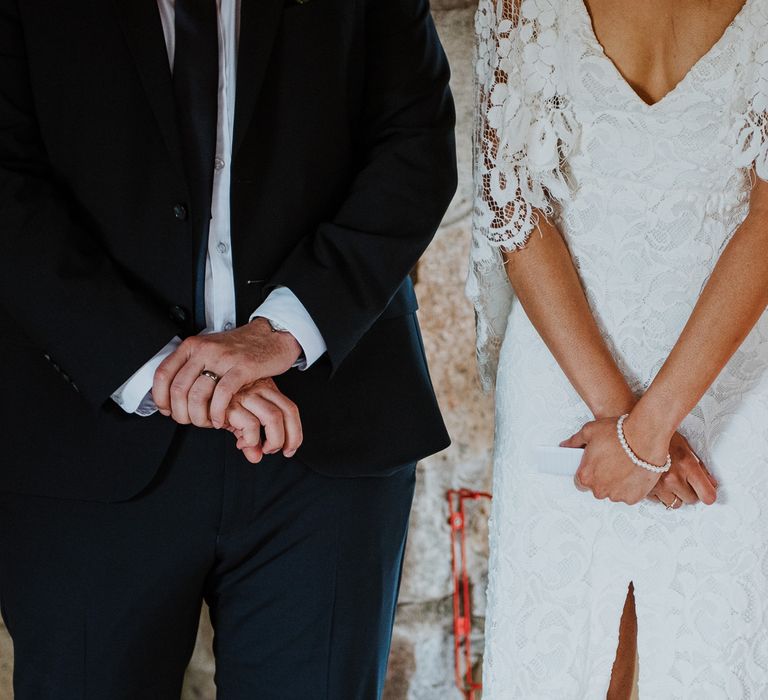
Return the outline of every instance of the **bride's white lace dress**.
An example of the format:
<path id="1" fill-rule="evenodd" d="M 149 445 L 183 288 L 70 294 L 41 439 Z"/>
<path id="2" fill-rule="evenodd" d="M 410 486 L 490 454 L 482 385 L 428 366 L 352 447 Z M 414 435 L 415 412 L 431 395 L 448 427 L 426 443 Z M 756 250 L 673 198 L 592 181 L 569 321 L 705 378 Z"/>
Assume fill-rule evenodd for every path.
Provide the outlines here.
<path id="1" fill-rule="evenodd" d="M 571 478 L 539 474 L 529 447 L 558 444 L 592 418 L 513 297 L 502 266 L 499 248 L 514 249 L 536 234 L 535 208 L 549 212 L 565 237 L 599 325 L 622 371 L 638 393 L 647 387 L 672 348 L 725 244 L 747 214 L 752 176 L 768 179 L 768 0 L 749 0 L 718 42 L 664 99 L 650 107 L 637 96 L 601 49 L 582 0 L 523 0 L 518 15 L 511 0 L 481 0 L 477 16 L 480 49 L 476 64 L 481 106 L 477 137 L 477 193 L 469 294 L 477 307 L 480 368 L 487 383 L 496 380 L 497 426 L 483 700 L 605 699 L 617 643 L 619 621 L 629 581 L 634 581 L 639 622 L 640 696 L 649 700 L 768 699 L 768 314 L 764 316 L 680 429 L 720 483 L 718 504 L 670 511 L 650 502 L 634 507 L 599 501 L 575 490 Z"/>

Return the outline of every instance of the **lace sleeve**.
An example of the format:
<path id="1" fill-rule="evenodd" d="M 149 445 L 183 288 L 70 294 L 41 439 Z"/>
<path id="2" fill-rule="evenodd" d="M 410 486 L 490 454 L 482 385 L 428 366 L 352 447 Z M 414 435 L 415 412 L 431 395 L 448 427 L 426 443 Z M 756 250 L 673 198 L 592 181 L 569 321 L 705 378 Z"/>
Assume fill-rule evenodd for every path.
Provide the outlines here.
<path id="1" fill-rule="evenodd" d="M 757 39 L 757 45 L 751 50 L 746 68 L 745 99 L 737 121 L 737 141 L 734 151 L 736 163 L 739 167 L 754 168 L 757 176 L 764 180 L 768 180 L 768 6 L 761 3 L 755 3 L 755 13 L 751 18 L 754 34 Z"/>
<path id="2" fill-rule="evenodd" d="M 539 213 L 552 214 L 552 201 L 568 197 L 571 189 L 567 175 L 566 162 L 578 139 L 579 132 L 558 64 L 562 51 L 558 0 L 480 0 L 476 16 L 477 48 L 475 66 L 476 94 L 476 120 L 474 137 L 475 189 L 472 244 L 466 294 L 474 304 L 477 324 L 477 350 L 481 381 L 486 391 L 493 386 L 500 348 L 512 302 L 512 290 L 504 270 L 501 250 L 511 251 L 523 247 L 536 227 Z"/>

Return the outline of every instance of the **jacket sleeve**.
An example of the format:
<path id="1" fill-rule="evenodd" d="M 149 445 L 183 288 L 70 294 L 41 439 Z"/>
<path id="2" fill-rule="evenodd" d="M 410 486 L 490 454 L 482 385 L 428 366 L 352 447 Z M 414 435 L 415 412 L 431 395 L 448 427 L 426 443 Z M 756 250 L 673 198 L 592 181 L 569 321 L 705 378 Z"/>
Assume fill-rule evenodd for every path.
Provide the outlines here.
<path id="1" fill-rule="evenodd" d="M 293 250 L 267 286 L 286 286 L 299 298 L 320 330 L 334 371 L 386 308 L 391 299 L 430 242 L 455 191 L 457 182 L 454 135 L 455 114 L 449 83 L 449 67 L 430 14 L 427 0 L 368 0 L 366 22 L 366 94 L 362 122 L 363 140 L 361 164 L 347 197 L 331 221 L 323 222 Z"/>
<path id="2" fill-rule="evenodd" d="M 97 232 L 77 212 L 74 199 L 52 171 L 36 118 L 22 23 L 16 0 L 0 0 L 0 247 L 0 307 L 54 365 L 69 377 L 73 385 L 91 405 L 99 406 L 109 399 L 111 393 L 178 331 L 157 303 L 145 297 L 131 286 L 107 252 Z"/>

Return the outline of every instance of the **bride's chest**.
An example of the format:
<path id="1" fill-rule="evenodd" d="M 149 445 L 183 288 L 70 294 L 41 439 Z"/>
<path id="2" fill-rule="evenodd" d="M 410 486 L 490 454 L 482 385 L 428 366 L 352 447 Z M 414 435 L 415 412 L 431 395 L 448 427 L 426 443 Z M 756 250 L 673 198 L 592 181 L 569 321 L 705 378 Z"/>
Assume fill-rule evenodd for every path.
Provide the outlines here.
<path id="1" fill-rule="evenodd" d="M 744 176 L 735 168 L 733 154 L 738 138 L 737 118 L 744 110 L 744 66 L 746 58 L 743 31 L 744 14 L 738 15 L 717 40 L 658 101 L 648 104 L 619 70 L 596 36 L 583 0 L 565 0 L 568 6 L 558 44 L 559 89 L 565 92 L 581 130 L 579 147 L 569 156 L 569 165 L 577 178 L 588 176 L 629 179 L 659 186 L 720 192 Z"/>
<path id="2" fill-rule="evenodd" d="M 605 178 L 655 186 L 660 189 L 689 190 L 720 193 L 730 188 L 741 189 L 744 174 L 734 165 L 733 154 L 735 143 L 734 116 L 721 98 L 690 99 L 684 108 L 671 114 L 642 114 L 609 105 L 611 97 L 604 92 L 597 97 L 585 92 L 582 98 L 574 100 L 574 111 L 581 127 L 579 145 L 569 156 L 568 167 L 577 183 L 585 179 Z"/>
<path id="3" fill-rule="evenodd" d="M 720 60 L 689 74 L 686 80 L 660 102 L 650 106 L 641 101 L 629 85 L 617 79 L 615 67 L 600 57 L 572 46 L 577 60 L 568 61 L 564 77 L 576 119 L 581 127 L 579 146 L 568 160 L 576 180 L 587 176 L 616 178 L 653 184 L 660 188 L 676 188 L 720 192 L 742 178 L 733 163 L 733 154 L 737 138 L 736 122 L 739 111 L 738 69 L 736 61 Z"/>

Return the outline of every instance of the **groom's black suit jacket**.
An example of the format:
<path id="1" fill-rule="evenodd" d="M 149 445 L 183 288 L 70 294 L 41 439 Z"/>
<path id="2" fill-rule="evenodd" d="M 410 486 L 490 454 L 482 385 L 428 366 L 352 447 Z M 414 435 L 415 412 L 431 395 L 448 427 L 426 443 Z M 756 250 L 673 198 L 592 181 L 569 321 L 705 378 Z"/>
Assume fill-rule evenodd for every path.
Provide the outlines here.
<path id="1" fill-rule="evenodd" d="M 0 0 L 0 388 L 0 428 L 3 438 L 0 490 L 82 499 L 121 500 L 135 495 L 152 480 L 176 427 L 161 415 L 142 418 L 124 413 L 109 396 L 173 336 L 192 334 L 195 256 L 199 243 L 190 231 L 199 209 L 187 190 L 175 120 L 170 70 L 156 0 Z M 327 343 L 328 353 L 305 373 L 293 370 L 278 378 L 279 387 L 301 407 L 306 439 L 297 457 L 320 472 L 343 475 L 380 474 L 441 449 L 449 443 L 429 378 L 415 315 L 416 302 L 408 273 L 431 239 L 455 189 L 454 112 L 448 85 L 449 69 L 424 0 L 242 0 L 231 188 L 231 230 L 238 323 L 242 325 L 274 286 L 287 285 L 307 308 Z"/>

